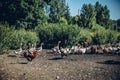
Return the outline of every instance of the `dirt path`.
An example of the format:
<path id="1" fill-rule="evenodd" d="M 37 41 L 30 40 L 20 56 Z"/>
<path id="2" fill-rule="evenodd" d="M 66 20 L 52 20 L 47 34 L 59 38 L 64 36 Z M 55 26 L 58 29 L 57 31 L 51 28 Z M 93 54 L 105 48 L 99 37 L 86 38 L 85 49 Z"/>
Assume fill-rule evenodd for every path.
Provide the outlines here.
<path id="1" fill-rule="evenodd" d="M 71 55 L 62 59 L 61 59 L 59 55 L 56 55 L 50 54 L 50 50 L 43 50 L 43 52 L 34 59 L 33 62 L 27 64 L 26 65 L 27 61 L 26 59 L 21 57 L 17 57 L 12 53 L 5 55 L 0 55 L 0 80 L 120 80 L 120 56 L 118 55 Z"/>

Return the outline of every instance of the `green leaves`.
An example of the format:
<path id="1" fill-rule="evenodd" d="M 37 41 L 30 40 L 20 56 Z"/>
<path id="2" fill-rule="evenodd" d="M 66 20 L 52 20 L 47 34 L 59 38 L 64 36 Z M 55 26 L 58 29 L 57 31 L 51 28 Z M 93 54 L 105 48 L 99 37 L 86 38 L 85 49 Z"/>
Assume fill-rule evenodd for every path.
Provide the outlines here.
<path id="1" fill-rule="evenodd" d="M 106 32 L 105 30 L 99 30 L 95 32 L 95 37 L 94 35 L 93 42 L 96 44 L 105 44 L 107 39 Z"/>
<path id="2" fill-rule="evenodd" d="M 29 42 L 34 43 L 38 41 L 39 41 L 38 36 L 36 32 L 28 31 L 23 30 L 25 29 L 17 30 L 13 29 L 15 28 L 11 28 L 7 25 L 0 25 L 0 54 L 7 51 L 7 50 L 12 49 L 18 49 L 19 48 L 21 43 L 23 43 L 23 46 L 22 46 L 24 49 L 27 48 L 27 43 Z"/>
<path id="3" fill-rule="evenodd" d="M 105 44 L 105 43 L 111 43 L 114 44 L 114 43 L 118 42 L 119 39 L 118 39 L 119 38 L 119 33 L 115 31 L 109 30 L 109 29 L 105 29 L 104 27 L 97 26 L 93 28 L 95 29 L 95 34 L 93 38 L 93 42 L 97 44 Z M 96 29 L 95 28 L 96 28 Z"/>
<path id="4" fill-rule="evenodd" d="M 70 16 L 69 7 L 70 6 L 66 5 L 65 0 L 51 0 L 50 5 L 50 9 L 49 18 L 49 22 L 52 23 L 59 23 L 60 22 L 61 24 L 61 21 L 64 21 L 60 19 L 62 18 L 66 19 L 66 21 L 65 23 L 70 23 Z"/>
<path id="5" fill-rule="evenodd" d="M 38 24 L 42 24 L 48 21 L 47 20 L 47 19 L 45 15 L 44 8 L 44 4 L 43 0 L 18 0 L 16 1 L 10 0 L 8 1 L 0 1 L 0 3 L 2 3 L 3 4 L 0 10 L 1 14 L 0 12 L 0 21 L 3 22 L 7 22 L 11 25 L 16 25 L 14 26 L 18 29 L 22 28 L 27 29 L 34 29 L 36 25 L 37 26 Z M 2 10 L 3 9 L 5 10 Z"/>
<path id="6" fill-rule="evenodd" d="M 95 6 L 96 14 L 97 12 L 96 16 L 96 20 L 97 24 L 101 25 L 102 26 L 103 26 L 108 29 L 110 25 L 110 12 L 106 5 L 104 6 L 103 6 L 98 2 L 96 2 Z"/>
<path id="7" fill-rule="evenodd" d="M 41 41 L 45 43 L 46 44 L 55 44 L 59 41 L 62 41 L 62 44 L 60 45 L 65 46 L 69 46 L 75 43 L 78 43 L 79 39 L 79 37 L 78 39 L 80 30 L 78 27 L 74 26 L 70 25 L 72 26 L 68 25 L 62 24 L 50 24 L 48 25 L 43 27 L 39 27 L 39 25 L 36 29 L 39 35 Z"/>
<path id="8" fill-rule="evenodd" d="M 81 11 L 82 11 L 81 16 L 81 20 L 80 21 L 82 22 L 81 26 L 85 28 L 91 28 L 96 22 L 95 15 L 96 17 L 96 12 L 94 6 L 90 4 L 86 5 L 88 4 L 84 4 Z"/>
<path id="9" fill-rule="evenodd" d="M 31 43 L 35 43 L 39 40 L 36 32 L 28 31 L 26 31 L 23 29 L 19 30 L 15 30 L 13 33 L 13 37 L 12 35 L 11 40 L 10 42 L 11 44 L 10 48 L 13 49 L 19 48 L 21 42 L 22 43 L 24 44 L 23 47 L 23 48 L 27 48 L 27 44 L 30 42 Z"/>
<path id="10" fill-rule="evenodd" d="M 110 43 L 114 44 L 118 41 L 117 40 L 119 34 L 117 32 L 110 30 L 106 30 L 107 40 L 106 39 L 107 44 L 109 41 Z"/>
<path id="11" fill-rule="evenodd" d="M 92 40 L 91 33 L 90 35 L 91 32 L 89 30 L 85 29 L 81 29 L 80 32 L 80 36 L 79 43 L 81 43 L 81 44 L 85 42 L 91 42 Z"/>
<path id="12" fill-rule="evenodd" d="M 14 29 L 9 28 L 9 26 L 7 25 L 0 25 L 0 54 L 4 52 L 5 51 L 9 50 L 9 46 L 12 44 L 10 43 L 13 30 Z"/>

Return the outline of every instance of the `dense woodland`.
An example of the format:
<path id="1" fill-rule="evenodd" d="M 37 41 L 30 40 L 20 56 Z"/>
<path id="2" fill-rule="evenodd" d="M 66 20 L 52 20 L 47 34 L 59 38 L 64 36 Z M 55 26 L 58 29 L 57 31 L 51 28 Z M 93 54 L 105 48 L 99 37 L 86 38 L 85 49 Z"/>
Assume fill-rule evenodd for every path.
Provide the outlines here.
<path id="1" fill-rule="evenodd" d="M 62 41 L 60 45 L 64 47 L 66 46 L 70 46 L 78 43 L 83 44 L 83 42 L 91 42 L 95 44 L 103 44 L 110 43 L 114 44 L 119 42 L 120 40 L 120 19 L 116 20 L 114 20 L 110 19 L 110 11 L 106 5 L 104 6 L 98 2 L 97 1 L 95 5 L 89 4 L 84 4 L 81 9 L 77 16 L 71 16 L 69 6 L 66 2 L 65 0 L 0 0 L 0 53 L 1 53 L 5 52 L 10 49 L 15 49 L 19 48 L 20 44 L 20 43 L 24 43 L 23 48 L 26 49 L 29 42 L 34 43 L 39 43 L 44 42 L 44 47 L 46 48 L 50 48 L 59 41 Z"/>

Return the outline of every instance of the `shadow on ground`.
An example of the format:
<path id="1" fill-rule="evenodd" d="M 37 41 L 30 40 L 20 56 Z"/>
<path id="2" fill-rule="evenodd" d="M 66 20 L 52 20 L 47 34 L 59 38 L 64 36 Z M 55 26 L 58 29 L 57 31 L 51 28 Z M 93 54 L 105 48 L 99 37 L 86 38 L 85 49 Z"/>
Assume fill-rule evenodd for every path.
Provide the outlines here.
<path id="1" fill-rule="evenodd" d="M 11 64 L 28 64 L 28 62 L 10 62 L 12 63 L 8 63 Z"/>
<path id="2" fill-rule="evenodd" d="M 12 54 L 8 55 L 8 57 L 16 57 L 16 55 L 10 55 Z"/>
<path id="3" fill-rule="evenodd" d="M 60 60 L 64 58 L 59 57 L 56 57 L 48 59 L 49 60 Z"/>
<path id="4" fill-rule="evenodd" d="M 28 64 L 28 62 L 18 62 L 18 64 Z"/>
<path id="5" fill-rule="evenodd" d="M 102 62 L 96 62 L 100 64 L 101 64 L 114 65 L 120 65 L 120 61 L 111 60 L 107 60 Z"/>

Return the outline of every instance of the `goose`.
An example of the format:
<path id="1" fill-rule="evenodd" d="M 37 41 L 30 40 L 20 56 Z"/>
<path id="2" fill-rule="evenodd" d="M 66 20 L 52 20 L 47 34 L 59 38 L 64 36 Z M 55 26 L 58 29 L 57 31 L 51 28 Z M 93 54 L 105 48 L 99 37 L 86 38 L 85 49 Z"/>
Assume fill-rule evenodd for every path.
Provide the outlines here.
<path id="1" fill-rule="evenodd" d="M 28 51 L 29 53 L 33 53 L 36 49 L 34 45 L 30 43 L 29 42 L 29 47 Z"/>
<path id="2" fill-rule="evenodd" d="M 45 44 L 43 43 L 41 43 L 39 48 L 35 49 L 39 52 L 40 52 L 44 49 L 43 48 L 42 46 Z"/>
<path id="3" fill-rule="evenodd" d="M 60 50 L 59 46 L 61 42 L 62 41 L 58 41 L 57 47 L 56 45 L 54 48 L 52 48 L 53 53 L 58 54 L 56 53 L 61 53 Z"/>
<path id="4" fill-rule="evenodd" d="M 23 50 L 22 49 L 22 45 L 24 44 L 20 43 L 20 48 L 16 50 L 14 50 L 14 53 L 17 55 L 21 54 Z"/>

